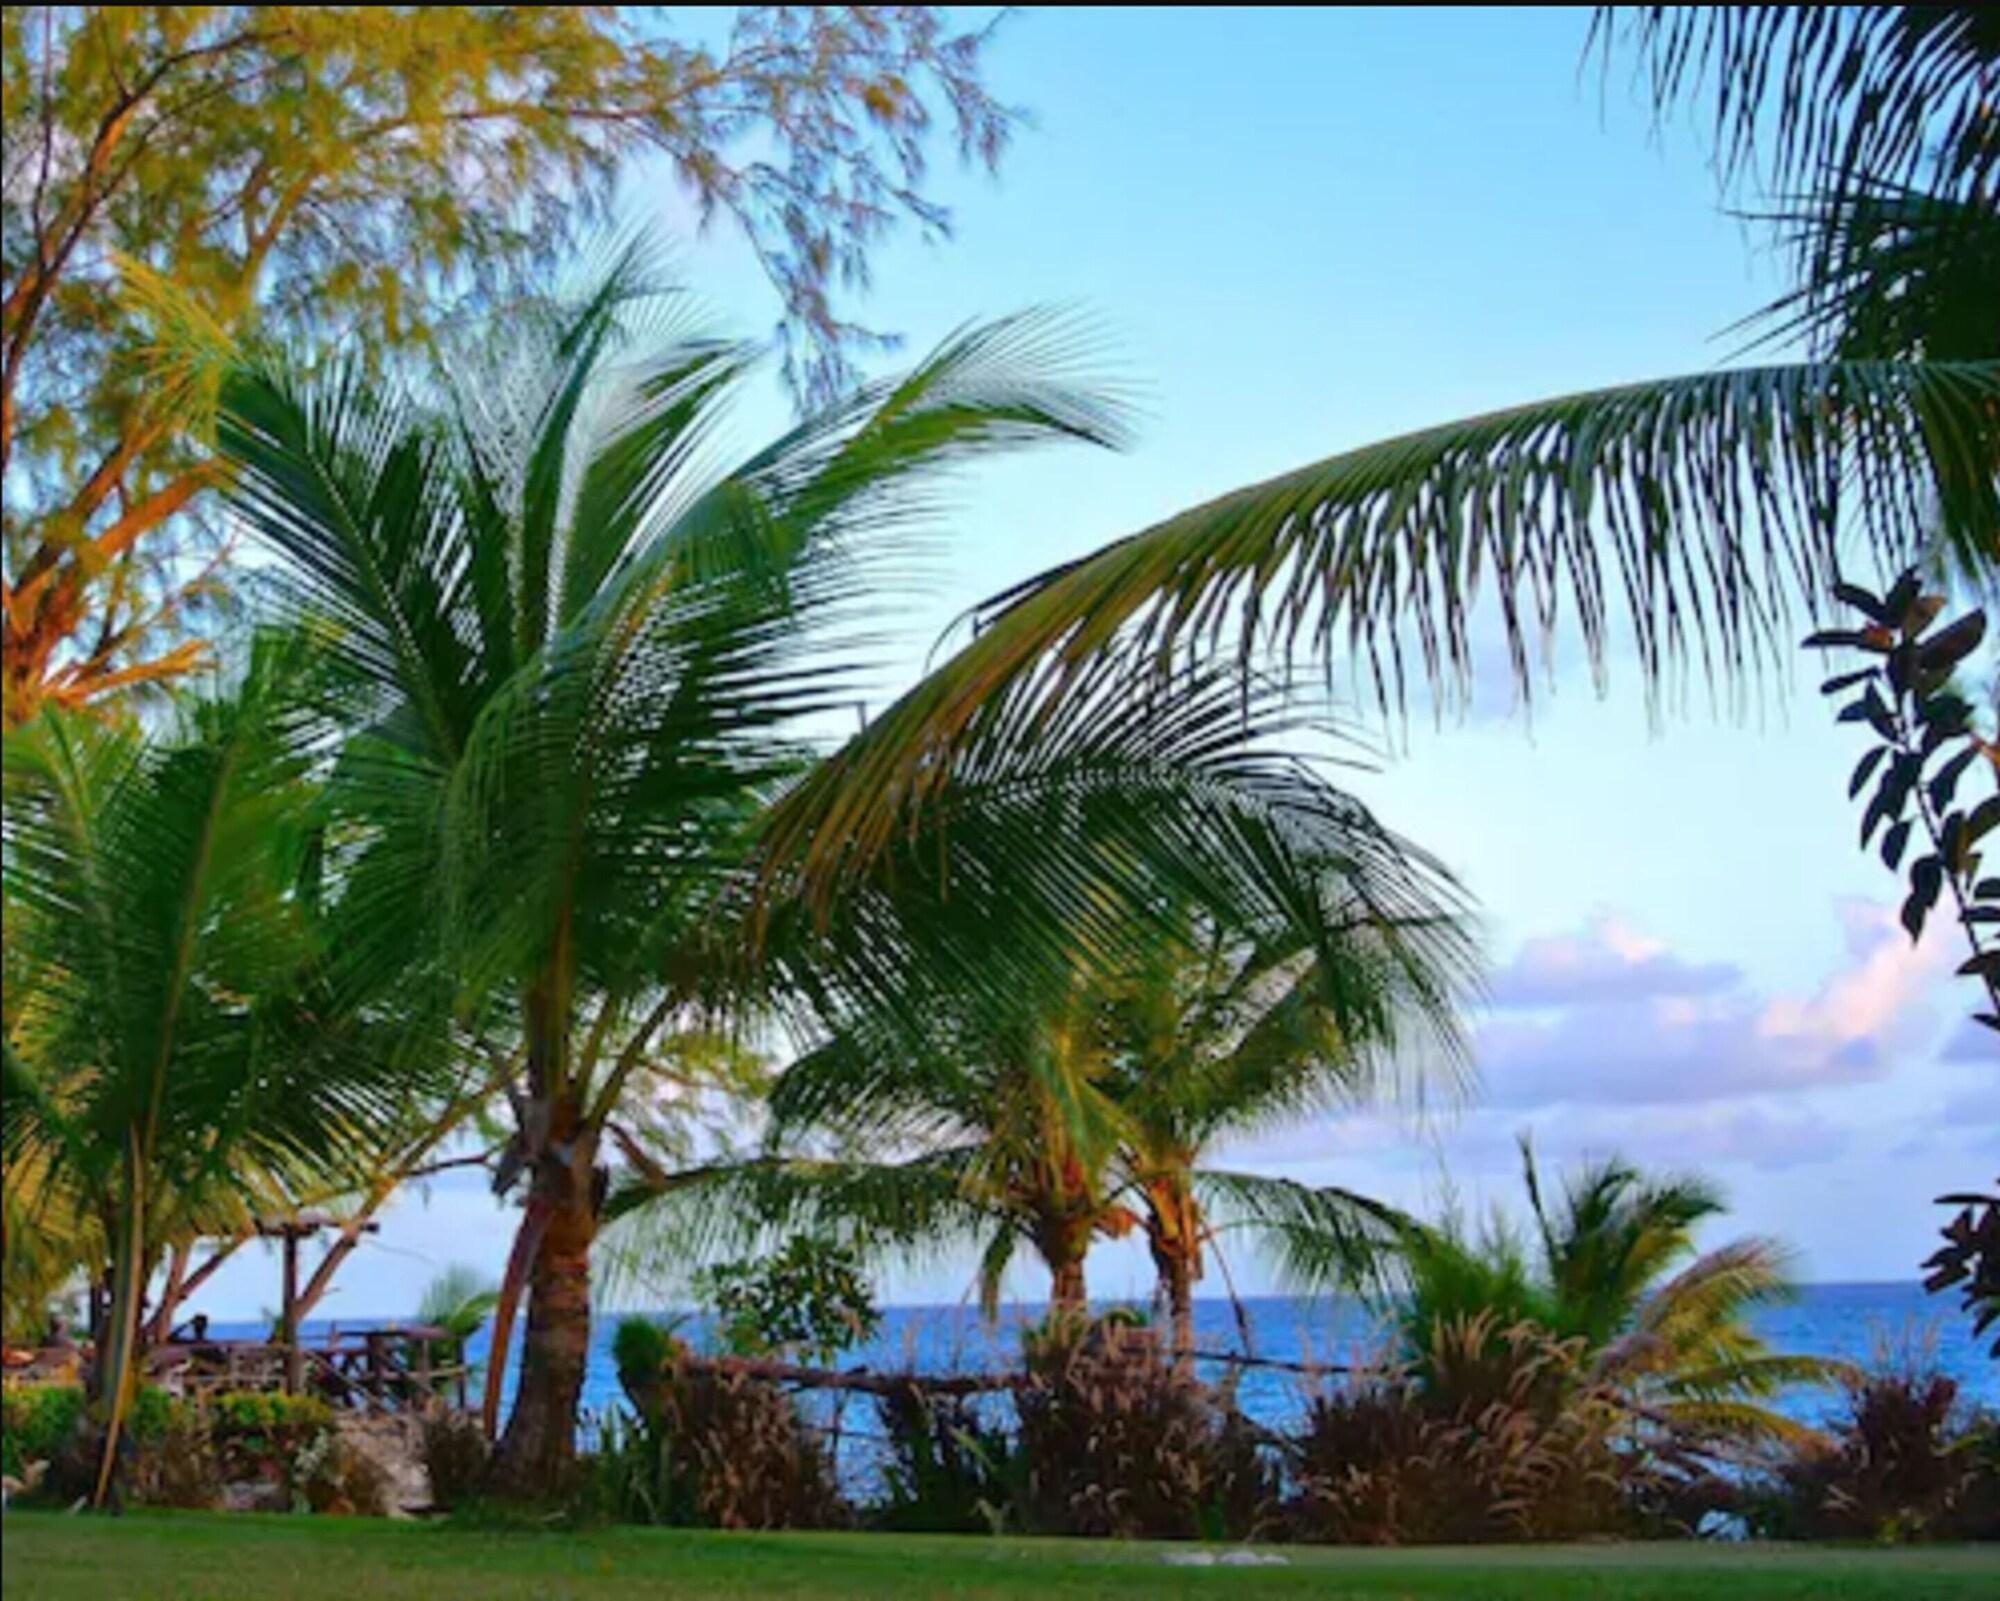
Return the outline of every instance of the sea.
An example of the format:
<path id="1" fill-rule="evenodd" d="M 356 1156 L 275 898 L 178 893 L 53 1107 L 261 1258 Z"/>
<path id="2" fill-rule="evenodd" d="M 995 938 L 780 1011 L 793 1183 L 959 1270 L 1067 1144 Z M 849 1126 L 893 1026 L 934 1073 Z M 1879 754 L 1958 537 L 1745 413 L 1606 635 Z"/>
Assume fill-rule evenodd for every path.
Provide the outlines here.
<path id="1" fill-rule="evenodd" d="M 1950 1298 L 1928 1295 L 1916 1283 L 1829 1283 L 1804 1286 L 1788 1302 L 1756 1309 L 1750 1320 L 1773 1351 L 1844 1359 L 1857 1364 L 1920 1363 L 1956 1378 L 1966 1404 L 2000 1410 L 2000 1364 L 1987 1353 L 1992 1339 L 1974 1340 L 1970 1320 Z M 1259 1423 L 1280 1430 L 1300 1418 L 1316 1386 L 1335 1380 L 1294 1368 L 1335 1369 L 1365 1364 L 1379 1350 L 1385 1333 L 1379 1312 L 1355 1300 L 1266 1296 L 1242 1300 L 1202 1299 L 1195 1303 L 1196 1345 L 1211 1356 L 1200 1365 L 1212 1383 L 1232 1377 L 1243 1412 Z M 1018 1365 L 1022 1333 L 1045 1314 L 1040 1304 L 1014 1303 L 989 1325 L 970 1303 L 884 1307 L 880 1328 L 869 1341 L 841 1355 L 836 1367 L 936 1375 L 999 1372 Z M 698 1314 L 600 1312 L 595 1315 L 583 1404 L 585 1434 L 592 1435 L 624 1404 L 610 1350 L 616 1327 L 625 1316 L 642 1315 L 671 1326 L 697 1349 L 712 1348 L 711 1329 Z M 807 1415 L 839 1436 L 842 1478 L 861 1489 L 880 1471 L 872 1406 L 864 1398 L 819 1393 L 804 1400 Z M 1835 1417 L 1843 1400 L 1836 1387 L 1804 1385 L 1779 1396 L 1776 1405 L 1801 1421 L 1820 1423 Z M 220 1337 L 258 1337 L 259 1326 L 215 1324 Z M 474 1362 L 485 1364 L 488 1332 L 482 1329 L 467 1353 Z M 384 1327 L 393 1320 L 343 1320 L 342 1328 Z M 1289 1366 L 1246 1365 L 1217 1358 L 1244 1356 Z M 314 1334 L 335 1326 L 315 1321 L 307 1329 Z M 508 1390 L 519 1369 L 510 1361 Z"/>

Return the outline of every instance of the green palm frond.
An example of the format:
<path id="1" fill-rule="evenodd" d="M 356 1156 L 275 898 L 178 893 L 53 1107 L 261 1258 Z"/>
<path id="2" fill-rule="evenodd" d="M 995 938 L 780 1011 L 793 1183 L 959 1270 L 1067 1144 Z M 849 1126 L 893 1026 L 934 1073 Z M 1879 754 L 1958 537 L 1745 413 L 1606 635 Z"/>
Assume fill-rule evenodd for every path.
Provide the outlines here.
<path id="1" fill-rule="evenodd" d="M 1350 650 L 1386 703 L 1400 704 L 1415 676 L 1452 701 L 1470 688 L 1473 620 L 1490 609 L 1505 629 L 1517 682 L 1530 687 L 1536 646 L 1567 625 L 1601 665 L 1621 613 L 1648 684 L 1694 662 L 1712 679 L 1737 681 L 1772 668 L 1792 650 L 1798 610 L 1812 607 L 1834 580 L 1846 531 L 1887 560 L 1921 546 L 1940 483 L 1992 488 L 1991 462 L 2000 459 L 2000 362 L 1849 361 L 1747 368 L 1570 396 L 1429 429 L 1344 453 L 1221 497 L 1027 582 L 990 604 L 975 638 L 888 712 L 844 761 L 845 804 L 791 808 L 784 850 L 830 880 L 843 862 L 885 847 L 912 806 L 948 781 L 956 751 L 989 735 L 1002 704 L 1032 699 L 1052 721 L 1066 701 L 1101 696 L 1107 653 L 1141 681 L 1179 651 L 1273 649 L 1293 663 Z"/>
<path id="2" fill-rule="evenodd" d="M 1761 166 L 1772 190 L 1796 192 L 1811 184 L 1845 188 L 1858 178 L 1900 183 L 1921 181 L 1950 192 L 1991 196 L 2000 165 L 2000 130 L 1992 105 L 1992 84 L 2000 63 L 2000 28 L 1989 6 L 1746 6 L 1599 7 L 1591 36 L 1608 58 L 1622 42 L 1636 51 L 1650 97 L 1662 115 L 1681 102 L 1706 98 L 1712 107 L 1715 151 L 1726 176 Z"/>
<path id="3" fill-rule="evenodd" d="M 634 1176 L 611 1194 L 606 1206 L 607 1294 L 629 1285 L 657 1285 L 675 1280 L 703 1262 L 763 1249 L 799 1233 L 838 1240 L 868 1257 L 922 1258 L 978 1236 L 992 1215 L 968 1190 L 968 1177 L 975 1152 L 955 1147 L 900 1161 L 863 1161 L 771 1156 L 646 1177 Z"/>
<path id="4" fill-rule="evenodd" d="M 1212 1218 L 1215 1232 L 1247 1230 L 1283 1280 L 1310 1294 L 1381 1289 L 1393 1275 L 1395 1261 L 1414 1220 L 1383 1202 L 1334 1186 L 1312 1186 L 1280 1177 L 1206 1168 L 1193 1174 L 1194 1187 Z"/>

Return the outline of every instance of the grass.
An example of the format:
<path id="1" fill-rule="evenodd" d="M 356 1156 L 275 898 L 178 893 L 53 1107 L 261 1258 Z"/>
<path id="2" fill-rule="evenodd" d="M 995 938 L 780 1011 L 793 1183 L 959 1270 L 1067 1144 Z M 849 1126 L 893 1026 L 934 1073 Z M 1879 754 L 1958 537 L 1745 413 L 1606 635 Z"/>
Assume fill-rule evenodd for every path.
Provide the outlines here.
<path id="1" fill-rule="evenodd" d="M 1726 1596 L 1733 1601 L 1943 1601 L 2000 1594 L 2000 1549 L 1787 1549 L 1690 1545 L 1382 1550 L 1286 1548 L 1284 1567 L 1186 1568 L 1162 1560 L 1171 1547 L 1102 1542 L 819 1534 L 752 1535 L 623 1528 L 577 1534 L 477 1533 L 446 1527 L 274 1516 L 141 1513 L 117 1521 L 20 1511 L 7 1516 L 0 1563 L 0 1594 L 49 1601 L 523 1601 L 533 1598 L 806 1601 L 810 1598 L 1061 1598 L 1314 1597 L 1321 1601 L 1422 1601 L 1432 1597 L 1485 1601 L 1671 1601 Z"/>

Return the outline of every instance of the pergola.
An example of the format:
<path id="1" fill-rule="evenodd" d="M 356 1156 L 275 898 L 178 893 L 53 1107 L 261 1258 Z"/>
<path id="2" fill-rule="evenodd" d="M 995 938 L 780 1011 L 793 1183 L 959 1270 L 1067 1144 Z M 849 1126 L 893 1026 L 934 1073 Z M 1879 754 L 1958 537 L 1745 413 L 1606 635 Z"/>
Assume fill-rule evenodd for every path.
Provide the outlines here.
<path id="1" fill-rule="evenodd" d="M 312 1237 L 327 1229 L 347 1226 L 330 1214 L 319 1211 L 304 1211 L 285 1218 L 257 1220 L 256 1235 L 281 1241 L 282 1265 L 282 1293 L 279 1343 L 285 1352 L 285 1392 L 295 1394 L 303 1388 L 304 1366 L 298 1328 L 298 1255 L 300 1241 Z M 380 1225 L 371 1219 L 358 1225 L 362 1232 L 377 1233 Z"/>

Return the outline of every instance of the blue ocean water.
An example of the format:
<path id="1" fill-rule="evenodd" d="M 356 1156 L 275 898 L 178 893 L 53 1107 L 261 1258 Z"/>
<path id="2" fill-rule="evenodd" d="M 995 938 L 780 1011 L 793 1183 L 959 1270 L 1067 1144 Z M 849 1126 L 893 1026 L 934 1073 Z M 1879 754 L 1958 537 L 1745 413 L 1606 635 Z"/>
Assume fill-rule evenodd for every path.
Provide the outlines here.
<path id="1" fill-rule="evenodd" d="M 1807 1285 L 1788 1303 L 1759 1310 L 1752 1321 L 1771 1347 L 1778 1352 L 1842 1358 L 1865 1365 L 1883 1354 L 1918 1350 L 1943 1371 L 1957 1378 L 1968 1402 L 2000 1409 L 2000 1363 L 1990 1359 L 1951 1300 L 1929 1296 L 1915 1283 Z M 1229 1301 L 1204 1299 L 1196 1302 L 1197 1346 L 1204 1351 L 1241 1354 L 1247 1332 L 1251 1356 L 1296 1363 L 1349 1364 L 1366 1360 L 1382 1335 L 1377 1317 L 1358 1302 L 1257 1296 L 1243 1301 L 1243 1327 Z M 1039 1303 L 1004 1306 L 998 1324 L 989 1328 L 969 1304 L 886 1307 L 877 1337 L 840 1358 L 839 1366 L 930 1373 L 999 1371 L 1018 1364 L 1021 1332 L 1044 1314 Z M 1240 1369 L 1238 1395 L 1246 1414 L 1267 1425 L 1282 1426 L 1301 1413 L 1312 1378 L 1268 1368 Z M 600 1415 L 622 1401 L 609 1348 L 620 1314 L 600 1313 L 595 1321 L 585 1396 L 585 1410 Z M 1789 1393 L 1780 1404 L 1801 1419 L 1820 1419 L 1839 1403 L 1835 1392 L 1814 1386 Z M 707 1341 L 701 1319 L 687 1316 L 678 1323 L 681 1334 L 700 1349 Z M 1206 1376 L 1220 1380 L 1228 1365 L 1209 1362 Z M 474 1359 L 484 1361 L 484 1335 L 472 1345 Z"/>
<path id="2" fill-rule="evenodd" d="M 1807 1285 L 1789 1303 L 1760 1309 L 1752 1321 L 1774 1351 L 1845 1359 L 1862 1365 L 1915 1355 L 1958 1380 L 1966 1402 L 2000 1410 L 2000 1369 L 1952 1301 L 1926 1295 L 1916 1283 Z M 1377 1315 L 1356 1301 L 1258 1296 L 1242 1302 L 1242 1322 L 1227 1300 L 1200 1300 L 1195 1310 L 1198 1349 L 1209 1352 L 1244 1354 L 1296 1364 L 1350 1365 L 1366 1361 L 1383 1334 Z M 990 1327 L 969 1304 L 885 1307 L 878 1335 L 841 1358 L 838 1366 L 930 1374 L 998 1372 L 1018 1365 L 1021 1333 L 1044 1314 L 1041 1304 L 1011 1304 Z M 1214 1382 L 1235 1371 L 1239 1402 L 1247 1416 L 1281 1429 L 1301 1416 L 1316 1379 L 1278 1369 L 1209 1362 L 1203 1372 Z M 871 1406 L 823 1393 L 807 1398 L 806 1412 L 841 1431 L 842 1474 L 861 1487 L 873 1477 Z M 610 1350 L 621 1313 L 597 1314 L 583 1400 L 586 1432 L 623 1403 Z M 1803 1421 L 1822 1421 L 1840 1405 L 1840 1395 L 1830 1387 L 1801 1387 L 1782 1396 L 1778 1405 Z M 699 1350 L 711 1344 L 701 1318 L 657 1313 Z M 260 1326 L 215 1324 L 219 1337 L 260 1337 Z M 470 1358 L 485 1363 L 487 1332 L 471 1343 Z M 518 1372 L 518 1358 L 509 1364 L 508 1390 Z M 314 1322 L 308 1331 L 323 1332 L 331 1325 Z"/>

